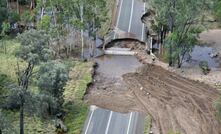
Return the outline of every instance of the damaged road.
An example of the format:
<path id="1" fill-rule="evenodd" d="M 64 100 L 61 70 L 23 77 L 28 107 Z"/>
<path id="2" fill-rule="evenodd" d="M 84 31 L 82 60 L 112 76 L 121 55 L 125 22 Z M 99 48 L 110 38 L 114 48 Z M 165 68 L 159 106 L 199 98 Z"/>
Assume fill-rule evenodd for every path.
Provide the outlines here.
<path id="1" fill-rule="evenodd" d="M 128 67 L 128 64 L 119 62 L 114 62 L 117 64 L 110 66 L 101 62 L 100 65 L 107 69 L 98 69 L 94 78 L 94 84 L 89 87 L 85 99 L 88 104 L 97 106 L 119 112 L 126 113 L 134 111 L 152 115 L 152 131 L 156 134 L 166 134 L 171 131 L 183 134 L 217 134 L 221 133 L 220 124 L 217 119 L 215 110 L 213 105 L 219 96 L 219 92 L 215 88 L 200 82 L 188 79 L 169 71 L 159 66 L 147 63 L 142 66 L 140 65 L 134 66 L 132 70 L 125 70 L 125 68 L 121 68 L 122 73 L 118 73 L 115 68 L 120 66 L 120 63 Z M 135 65 L 139 63 L 130 61 L 130 63 Z M 105 70 L 111 70 L 109 73 L 102 72 Z M 133 49 L 130 45 L 128 47 Z M 133 48 L 137 50 L 140 48 Z"/>
<path id="2" fill-rule="evenodd" d="M 90 91 L 86 98 L 89 104 L 97 105 L 97 106 L 108 109 L 121 112 L 137 111 L 145 113 L 149 113 L 153 119 L 153 126 L 155 126 L 153 130 L 155 134 L 166 134 L 170 131 L 179 132 L 183 134 L 220 134 L 220 125 L 216 118 L 215 114 L 215 110 L 213 107 L 213 103 L 217 98 L 219 94 L 217 90 L 205 84 L 187 79 L 165 70 L 163 68 L 151 65 L 144 65 L 139 71 L 135 73 L 131 73 L 123 75 L 123 80 L 115 80 L 102 77 L 96 79 L 96 83 L 90 88 Z"/>

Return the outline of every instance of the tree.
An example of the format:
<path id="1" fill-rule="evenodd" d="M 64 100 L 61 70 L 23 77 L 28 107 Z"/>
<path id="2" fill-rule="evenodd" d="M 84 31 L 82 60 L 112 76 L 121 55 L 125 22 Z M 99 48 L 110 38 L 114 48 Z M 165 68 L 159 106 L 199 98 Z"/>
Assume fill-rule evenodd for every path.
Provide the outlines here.
<path id="1" fill-rule="evenodd" d="M 6 40 L 8 36 L 6 35 L 9 33 L 10 29 L 10 24 L 7 22 L 3 22 L 2 25 L 2 29 L 1 33 L 2 39 L 2 46 L 4 47 L 4 51 L 5 55 L 7 51 L 7 47 L 5 41 Z"/>
<path id="2" fill-rule="evenodd" d="M 5 0 L 1 0 L 0 3 L 0 32 L 1 34 L 2 27 L 2 23 L 7 20 L 8 16 L 7 4 Z"/>
<path id="3" fill-rule="evenodd" d="M 30 28 L 30 26 L 31 28 L 33 24 L 32 24 L 34 17 L 29 11 L 24 11 L 21 16 L 21 20 L 24 24 L 26 30 Z"/>
<path id="4" fill-rule="evenodd" d="M 54 61 L 47 63 L 41 66 L 38 73 L 38 86 L 40 89 L 41 93 L 52 97 L 55 98 L 56 102 L 58 106 L 59 110 L 61 109 L 64 101 L 63 97 L 64 87 L 68 79 L 68 73 L 67 69 L 64 64 L 61 63 L 57 61 Z"/>
<path id="5" fill-rule="evenodd" d="M 221 21 L 221 0 L 216 0 L 215 3 L 214 10 L 213 11 L 216 18 L 220 23 Z"/>
<path id="6" fill-rule="evenodd" d="M 92 37 L 94 40 L 95 41 L 97 36 L 97 32 L 100 27 L 101 29 L 101 24 L 106 21 L 107 11 L 106 5 L 106 1 L 104 0 L 72 0 L 73 2 L 73 4 L 70 11 L 68 12 L 74 12 L 74 13 L 71 20 L 73 23 L 74 27 L 75 27 L 84 31 L 88 32 L 89 37 Z M 90 46 L 91 48 L 92 49 L 96 46 Z M 93 56 L 93 51 L 91 54 L 91 56 Z M 83 44 L 82 46 L 82 51 L 83 49 Z M 94 50 L 90 50 L 92 51 Z M 83 54 L 83 51 L 82 52 Z"/>
<path id="7" fill-rule="evenodd" d="M 88 33 L 90 39 L 91 36 L 95 41 L 96 38 L 98 29 L 101 27 L 101 23 L 106 20 L 107 9 L 105 0 L 54 0 L 50 0 L 42 1 L 44 0 L 39 0 L 37 5 L 37 9 L 41 11 L 41 18 L 39 21 L 43 21 L 44 23 L 43 16 L 45 15 L 50 16 L 50 26 L 49 30 L 52 38 L 51 41 L 54 42 L 52 43 L 57 42 L 60 54 L 60 47 L 61 41 L 65 40 L 65 36 L 72 32 L 77 30 L 81 31 L 82 49 L 82 54 L 83 52 L 83 48 L 85 43 L 84 40 L 84 33 Z"/>
<path id="8" fill-rule="evenodd" d="M 169 65 L 171 66 L 177 63 L 177 67 L 181 67 L 186 55 L 187 54 L 191 52 L 196 40 L 197 34 L 201 31 L 202 23 L 202 17 L 204 12 L 209 10 L 212 7 L 213 1 L 209 0 L 193 0 L 195 1 L 187 0 L 151 0 L 151 4 L 154 8 L 155 9 L 157 14 L 156 16 L 156 20 L 162 22 L 157 24 L 166 25 L 170 33 L 166 40 L 167 40 L 166 44 L 169 52 Z"/>
<path id="9" fill-rule="evenodd" d="M 39 30 L 45 30 L 48 34 L 49 32 L 50 28 L 49 30 L 50 26 L 50 17 L 47 15 L 43 15 L 40 21 L 38 22 L 37 27 Z"/>
<path id="10" fill-rule="evenodd" d="M 49 49 L 48 41 L 48 37 L 45 35 L 43 31 L 30 30 L 18 35 L 18 39 L 21 43 L 20 47 L 17 53 L 17 57 L 25 61 L 28 64 L 22 70 L 19 65 L 18 63 L 17 71 L 18 81 L 18 85 L 20 109 L 20 134 L 24 134 L 24 108 L 27 100 L 26 96 L 31 93 L 29 91 L 29 86 L 31 78 L 32 78 L 33 74 L 34 67 L 42 62 L 44 62 L 48 61 L 51 57 L 51 52 Z"/>

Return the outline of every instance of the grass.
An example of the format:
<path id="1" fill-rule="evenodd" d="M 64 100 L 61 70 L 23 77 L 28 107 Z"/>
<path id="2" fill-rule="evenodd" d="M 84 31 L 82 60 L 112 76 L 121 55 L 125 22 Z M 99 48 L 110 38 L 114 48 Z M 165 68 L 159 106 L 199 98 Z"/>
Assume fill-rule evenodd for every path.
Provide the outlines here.
<path id="1" fill-rule="evenodd" d="M 8 40 L 10 41 L 5 41 L 7 48 L 6 54 L 1 50 L 4 48 L 0 48 L 0 73 L 3 74 L 7 75 L 11 80 L 16 81 L 16 73 L 17 59 L 15 56 L 16 50 L 17 50 L 19 46 L 19 42 L 18 44 L 15 40 Z"/>
<path id="2" fill-rule="evenodd" d="M 179 132 L 175 132 L 171 130 L 166 134 L 181 134 Z"/>
<path id="3" fill-rule="evenodd" d="M 87 63 L 81 62 L 76 62 L 74 66 L 71 70 L 69 76 L 70 74 L 70 82 L 69 80 L 65 88 L 64 97 L 65 101 L 64 108 L 67 113 L 67 114 L 65 117 L 65 124 L 68 128 L 69 129 L 68 134 L 80 134 L 83 126 L 84 122 L 86 119 L 88 112 L 88 107 L 83 100 L 84 95 L 86 91 L 87 86 L 92 80 L 91 69 L 92 71 L 92 63 L 88 62 Z"/>
<path id="4" fill-rule="evenodd" d="M 25 133 L 32 134 L 55 134 L 55 128 L 53 122 L 54 121 L 48 120 L 44 120 L 36 116 L 29 116 L 27 115 L 26 114 L 24 122 L 25 121 L 24 127 L 25 129 Z M 7 110 L 3 110 L 5 116 L 6 114 L 7 119 L 12 122 L 14 132 L 17 133 L 19 132 L 19 112 L 15 112 Z"/>
<path id="5" fill-rule="evenodd" d="M 148 115 L 145 117 L 144 128 L 144 134 L 149 134 L 150 133 L 151 125 L 151 117 L 152 116 Z"/>

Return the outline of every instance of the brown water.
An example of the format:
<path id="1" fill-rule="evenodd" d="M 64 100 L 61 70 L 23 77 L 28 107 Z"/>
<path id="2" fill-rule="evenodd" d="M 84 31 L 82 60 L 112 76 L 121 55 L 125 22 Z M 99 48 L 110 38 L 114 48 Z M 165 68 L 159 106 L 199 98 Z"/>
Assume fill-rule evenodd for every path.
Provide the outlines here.
<path id="1" fill-rule="evenodd" d="M 219 58 L 212 58 L 210 57 L 210 53 L 214 53 L 216 50 L 215 51 L 212 47 L 204 46 L 196 46 L 193 49 L 192 53 L 191 51 L 191 57 L 190 61 L 184 63 L 183 66 L 184 67 L 189 67 L 198 66 L 201 61 L 206 61 L 208 64 L 210 68 L 220 68 L 221 63 Z"/>
<path id="2" fill-rule="evenodd" d="M 187 60 L 187 57 L 185 60 L 182 66 L 182 67 L 189 68 L 199 66 L 199 63 L 202 61 L 206 61 L 208 64 L 210 68 L 215 69 L 220 69 L 221 67 L 221 62 L 220 58 L 211 58 L 210 55 L 212 53 L 217 52 L 217 50 L 209 46 L 205 45 L 196 45 L 193 49 L 191 53 L 190 54 L 191 56 L 189 60 Z M 157 58 L 158 56 L 160 60 L 164 62 L 168 62 L 165 57 L 165 55 L 162 55 L 157 52 L 156 51 Z"/>
<path id="3" fill-rule="evenodd" d="M 98 67 L 97 72 L 102 73 L 104 76 L 109 77 L 120 77 L 124 74 L 133 72 L 137 71 L 135 70 L 142 65 L 134 56 L 117 56 L 106 55 L 96 58 L 96 62 L 97 62 L 99 66 Z"/>

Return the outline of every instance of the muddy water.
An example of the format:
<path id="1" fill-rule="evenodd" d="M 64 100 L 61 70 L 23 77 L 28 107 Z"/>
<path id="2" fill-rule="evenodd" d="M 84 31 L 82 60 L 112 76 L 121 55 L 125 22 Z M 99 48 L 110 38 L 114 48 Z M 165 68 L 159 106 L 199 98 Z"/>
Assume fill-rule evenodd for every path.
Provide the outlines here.
<path id="1" fill-rule="evenodd" d="M 102 74 L 107 77 L 112 77 L 112 78 L 116 77 L 120 77 L 124 74 L 133 72 L 137 71 L 135 70 L 142 65 L 134 56 L 117 56 L 105 55 L 98 58 L 96 58 L 96 62 L 97 62 L 99 66 L 98 67 L 97 72 Z"/>
<path id="2" fill-rule="evenodd" d="M 211 59 L 210 54 L 215 52 L 215 51 L 212 47 L 204 46 L 195 46 L 192 52 L 191 53 L 191 57 L 190 61 L 184 63 L 183 66 L 185 67 L 189 67 L 198 66 L 201 60 L 202 61 L 207 61 L 210 68 L 220 68 L 221 63 L 219 58 L 212 58 Z"/>

